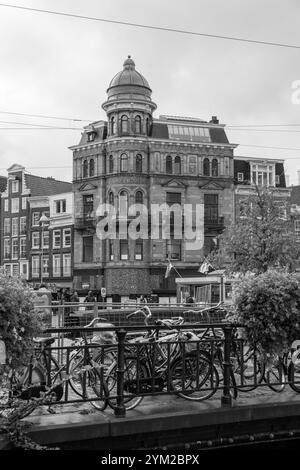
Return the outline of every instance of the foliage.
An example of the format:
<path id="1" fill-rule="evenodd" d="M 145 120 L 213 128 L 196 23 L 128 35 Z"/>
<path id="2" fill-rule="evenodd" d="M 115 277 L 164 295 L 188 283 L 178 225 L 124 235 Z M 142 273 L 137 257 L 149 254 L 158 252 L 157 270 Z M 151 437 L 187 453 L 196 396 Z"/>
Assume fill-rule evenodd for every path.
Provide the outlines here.
<path id="1" fill-rule="evenodd" d="M 271 270 L 256 276 L 250 275 L 246 276 L 238 282 L 234 283 L 232 300 L 233 302 L 233 319 L 242 324 L 246 327 L 245 331 L 246 337 L 252 347 L 257 345 L 267 354 L 276 354 L 280 355 L 289 349 L 293 341 L 300 338 L 300 276 L 296 274 L 285 273 Z"/>
<path id="2" fill-rule="evenodd" d="M 228 266 L 227 271 L 244 273 L 251 272 L 257 274 L 265 272 L 270 268 L 285 269 L 291 272 L 295 270 L 295 263 L 300 256 L 300 245 L 296 241 L 292 223 L 288 214 L 289 209 L 286 203 L 284 207 L 271 189 L 261 189 L 257 187 L 255 193 L 243 201 L 242 211 L 236 222 L 227 228 L 219 238 L 220 249 L 210 255 L 209 260 L 215 268 Z"/>
<path id="3" fill-rule="evenodd" d="M 37 336 L 41 333 L 41 329 L 43 325 L 41 316 L 34 312 L 33 296 L 33 292 L 21 278 L 8 276 L 4 270 L 0 270 L 0 337 L 4 341 L 6 346 L 7 362 L 9 366 L 15 368 L 28 362 L 30 350 L 33 346 L 33 337 Z"/>

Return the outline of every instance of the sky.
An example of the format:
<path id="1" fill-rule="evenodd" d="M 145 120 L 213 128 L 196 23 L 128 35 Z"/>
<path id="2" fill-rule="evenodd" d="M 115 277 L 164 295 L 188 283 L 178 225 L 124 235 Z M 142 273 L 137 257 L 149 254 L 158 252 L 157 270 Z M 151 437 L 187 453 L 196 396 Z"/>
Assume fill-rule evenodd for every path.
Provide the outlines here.
<path id="1" fill-rule="evenodd" d="M 300 49 L 285 48 L 120 25 L 9 8 L 0 5 L 0 173 L 6 175 L 6 169 L 14 163 L 22 164 L 30 173 L 72 181 L 72 152 L 67 148 L 79 142 L 82 126 L 92 121 L 107 118 L 100 105 L 106 100 L 106 91 L 112 77 L 123 68 L 123 61 L 131 54 L 138 71 L 146 77 L 152 90 L 152 98 L 158 107 L 154 114 L 157 119 L 160 114 L 197 117 L 208 121 L 214 114 L 228 127 L 226 131 L 230 142 L 238 144 L 235 155 L 285 159 L 285 168 L 291 184 L 298 184 L 297 172 L 300 168 L 300 103 L 293 102 L 293 83 L 300 79 Z M 271 42 L 300 45 L 300 2 L 296 0 L 197 0 L 150 0 L 50 0 L 7 1 L 7 4 L 56 11 L 120 21 Z M 16 115 L 7 113 L 33 114 L 69 118 L 62 120 Z M 243 131 L 230 126 L 285 125 L 281 127 L 260 127 L 258 131 L 250 127 Z M 44 129 L 40 126 L 48 126 L 78 129 Z M 253 146 L 282 147 L 289 149 L 258 148 Z"/>

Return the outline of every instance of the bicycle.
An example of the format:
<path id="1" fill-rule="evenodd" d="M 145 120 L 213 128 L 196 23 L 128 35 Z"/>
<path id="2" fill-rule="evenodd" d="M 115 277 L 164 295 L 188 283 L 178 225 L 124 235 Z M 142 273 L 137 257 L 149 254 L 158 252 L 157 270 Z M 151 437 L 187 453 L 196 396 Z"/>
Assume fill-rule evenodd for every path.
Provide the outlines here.
<path id="1" fill-rule="evenodd" d="M 144 335 L 128 342 L 125 351 L 124 385 L 125 399 L 125 408 L 129 410 L 135 408 L 142 400 L 144 394 L 161 392 L 166 385 L 169 391 L 173 391 L 184 398 L 200 401 L 212 395 L 216 389 L 215 385 L 203 396 L 191 396 L 211 379 L 212 383 L 218 381 L 217 371 L 205 357 L 199 357 L 190 350 L 186 351 L 186 341 L 190 341 L 195 338 L 191 332 L 183 332 L 177 331 L 159 338 L 156 328 L 149 331 Z M 117 364 L 113 364 L 106 377 L 110 394 L 114 391 L 117 381 Z M 182 316 L 172 319 L 156 320 L 154 324 L 173 328 L 184 323 Z M 148 322 L 152 315 L 148 305 L 128 315 L 127 319 L 141 312 L 144 316 L 145 326 L 149 327 Z M 108 401 L 111 407 L 115 407 L 115 398 L 109 398 Z"/>

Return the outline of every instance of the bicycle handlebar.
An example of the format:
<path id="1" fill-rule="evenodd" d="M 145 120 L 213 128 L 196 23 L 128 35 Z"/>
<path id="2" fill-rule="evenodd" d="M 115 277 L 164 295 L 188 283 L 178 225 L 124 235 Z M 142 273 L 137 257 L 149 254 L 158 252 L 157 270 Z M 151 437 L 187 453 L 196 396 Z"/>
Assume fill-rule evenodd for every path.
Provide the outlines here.
<path id="1" fill-rule="evenodd" d="M 145 305 L 139 309 L 127 315 L 126 318 L 128 319 L 134 315 L 139 314 L 137 313 L 142 313 L 144 316 L 144 320 L 146 325 L 148 326 L 148 319 L 152 317 L 152 315 L 151 311 L 149 307 Z M 146 309 L 146 313 L 145 311 Z"/>

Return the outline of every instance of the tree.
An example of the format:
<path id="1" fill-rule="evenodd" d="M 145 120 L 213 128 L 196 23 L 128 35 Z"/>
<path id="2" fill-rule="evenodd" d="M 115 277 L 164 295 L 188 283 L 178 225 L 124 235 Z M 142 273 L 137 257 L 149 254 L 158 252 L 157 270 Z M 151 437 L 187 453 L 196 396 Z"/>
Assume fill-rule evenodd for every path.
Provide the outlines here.
<path id="1" fill-rule="evenodd" d="M 222 267 L 229 266 L 228 271 L 241 273 L 252 272 L 256 274 L 265 272 L 271 268 L 276 269 L 280 268 L 290 271 L 294 271 L 297 260 L 300 254 L 300 246 L 296 240 L 286 201 L 280 201 L 272 189 L 261 189 L 256 186 L 256 192 L 242 203 L 240 217 L 222 233 L 219 239 L 220 249 L 210 254 L 210 261 L 214 266 Z"/>

